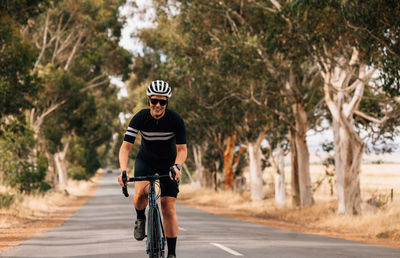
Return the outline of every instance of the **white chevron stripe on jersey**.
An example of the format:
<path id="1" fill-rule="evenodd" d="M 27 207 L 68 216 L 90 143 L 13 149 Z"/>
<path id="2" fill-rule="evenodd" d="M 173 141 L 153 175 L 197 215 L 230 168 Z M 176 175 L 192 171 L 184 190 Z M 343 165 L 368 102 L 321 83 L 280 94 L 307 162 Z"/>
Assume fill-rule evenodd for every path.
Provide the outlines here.
<path id="1" fill-rule="evenodd" d="M 127 131 L 132 131 L 136 133 L 138 132 L 138 130 L 134 128 L 130 127 L 128 127 Z"/>
<path id="2" fill-rule="evenodd" d="M 148 141 L 164 140 L 168 140 L 172 139 L 175 135 L 166 136 L 162 137 L 161 136 L 159 137 L 148 137 L 143 134 L 142 133 L 142 138 Z"/>
<path id="3" fill-rule="evenodd" d="M 124 134 L 127 135 L 135 137 L 137 136 L 137 133 L 128 132 L 128 131 Z"/>
<path id="4" fill-rule="evenodd" d="M 174 132 L 152 132 L 140 131 L 142 135 L 149 136 L 149 137 L 156 136 L 167 136 L 174 135 Z"/>

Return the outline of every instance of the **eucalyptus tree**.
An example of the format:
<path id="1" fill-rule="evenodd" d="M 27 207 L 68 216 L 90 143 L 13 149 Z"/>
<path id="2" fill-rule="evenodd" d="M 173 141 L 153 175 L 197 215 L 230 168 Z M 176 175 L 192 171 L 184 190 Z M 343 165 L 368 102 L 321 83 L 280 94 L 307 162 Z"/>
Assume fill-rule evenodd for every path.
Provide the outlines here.
<path id="1" fill-rule="evenodd" d="M 45 11 L 48 6 L 48 1 L 39 0 L 33 1 L 24 1 L 18 0 L 14 1 L 1 1 L 0 4 L 0 164 L 0 181 L 4 181 L 9 184 L 16 187 L 21 191 L 28 192 L 35 190 L 46 190 L 46 184 L 42 182 L 46 173 L 46 160 L 40 153 L 33 158 L 32 149 L 36 142 L 23 114 L 25 110 L 33 107 L 35 99 L 40 88 L 40 83 L 36 73 L 32 72 L 36 57 L 34 49 L 30 45 L 29 38 L 26 38 L 21 32 L 31 19 L 33 19 Z M 34 158 L 39 161 L 35 165 Z"/>
<path id="2" fill-rule="evenodd" d="M 384 67 L 382 60 L 395 48 L 389 44 L 389 48 L 385 48 L 385 43 L 391 42 L 395 45 L 399 43 L 395 39 L 399 28 L 385 21 L 389 20 L 398 22 L 398 4 L 388 1 L 384 1 L 385 10 L 391 10 L 376 24 L 380 25 L 369 33 L 370 24 L 365 22 L 371 14 L 376 18 L 380 15 L 374 7 L 376 3 L 372 5 L 366 5 L 359 2 L 348 3 L 348 1 L 292 1 L 285 6 L 284 16 L 290 23 L 298 35 L 297 44 L 308 51 L 318 65 L 320 74 L 324 81 L 324 98 L 332 116 L 335 142 L 335 161 L 337 176 L 338 198 L 338 213 L 356 214 L 360 212 L 361 196 L 359 178 L 360 165 L 365 145 L 354 127 L 358 121 L 354 119 L 355 115 L 367 119 L 372 117 L 359 110 L 361 101 L 366 92 L 366 87 L 372 90 L 373 94 L 378 95 L 377 87 L 373 85 L 375 71 Z M 386 103 L 380 103 L 382 110 L 393 110 L 393 105 L 390 109 Z M 387 112 L 387 116 L 382 120 L 374 120 L 382 125 L 391 115 Z M 392 80 L 397 81 L 383 69 L 383 77 L 390 76 Z M 366 30 L 355 28 L 354 21 L 361 22 L 357 26 Z M 381 40 L 374 38 L 375 34 L 380 36 Z M 360 12 L 364 14 L 364 17 L 357 16 Z M 389 59 L 398 59 L 392 55 Z M 372 108 L 366 112 L 375 112 Z M 354 20 L 346 18 L 346 15 Z"/>
<path id="3" fill-rule="evenodd" d="M 122 23 L 118 16 L 118 7 L 125 2 L 117 0 L 113 1 L 87 1 L 83 3 L 79 1 L 56 1 L 48 11 L 37 18 L 25 30 L 26 35 L 32 39 L 32 44 L 38 49 L 38 56 L 35 63 L 34 70 L 39 72 L 43 78 L 50 77 L 53 72 L 62 72 L 76 76 L 86 82 L 77 93 L 82 93 L 109 84 L 108 75 L 126 75 L 130 63 L 129 54 L 118 45 Z M 68 100 L 61 95 L 63 90 L 69 91 L 70 89 L 44 81 L 44 86 L 57 89 L 44 89 L 57 92 L 56 96 L 48 95 L 39 101 L 36 109 L 32 109 L 30 114 L 32 127 L 36 133 L 40 131 L 40 127 L 47 115 L 57 109 Z"/>
<path id="4" fill-rule="evenodd" d="M 141 31 L 141 38 L 149 48 L 153 49 L 153 57 L 161 52 L 166 60 L 157 64 L 157 75 L 167 79 L 174 87 L 179 99 L 173 98 L 188 125 L 188 135 L 195 142 L 194 153 L 199 154 L 199 150 L 205 148 L 211 148 L 209 153 L 213 153 L 206 165 L 212 171 L 216 171 L 223 163 L 225 178 L 225 184 L 230 190 L 233 186 L 233 172 L 234 148 L 240 141 L 241 136 L 237 125 L 241 120 L 243 111 L 240 107 L 241 101 L 238 97 L 240 89 L 239 69 L 232 72 L 228 69 L 232 61 L 228 55 L 222 55 L 220 51 L 215 51 L 218 46 L 218 37 L 228 38 L 233 36 L 230 30 L 230 26 L 226 21 L 226 17 L 220 15 L 220 9 L 214 7 L 215 3 L 200 1 L 188 2 L 182 1 L 180 7 L 180 13 L 175 17 L 170 17 L 163 12 L 164 5 L 159 3 L 158 28 Z M 208 33 L 212 30 L 215 32 L 214 37 Z M 151 76 L 156 76 L 152 72 Z"/>
<path id="5" fill-rule="evenodd" d="M 55 1 L 46 12 L 39 16 L 26 26 L 24 34 L 31 39 L 32 46 L 36 48 L 38 56 L 34 65 L 33 71 L 38 73 L 41 80 L 40 98 L 35 99 L 34 104 L 28 115 L 31 127 L 37 140 L 44 143 L 47 135 L 40 132 L 50 115 L 61 116 L 68 112 L 69 124 L 73 121 L 85 105 L 97 105 L 106 94 L 110 94 L 108 98 L 113 99 L 116 92 L 111 85 L 109 76 L 121 76 L 122 80 L 126 80 L 131 62 L 129 53 L 118 45 L 121 29 L 124 21 L 118 16 L 118 8 L 126 1 L 115 0 L 111 1 Z M 58 141 L 58 151 L 48 157 L 54 159 L 61 178 L 65 178 L 66 172 L 65 168 L 66 154 L 68 150 L 71 129 L 61 132 L 62 141 Z M 87 137 L 81 143 L 87 150 L 89 155 L 84 166 L 88 173 L 92 173 L 98 162 L 95 157 L 97 144 L 92 144 L 88 132 L 80 137 Z M 98 130 L 109 127 L 100 123 Z M 41 148 L 48 152 L 45 143 Z M 88 121 L 94 117 L 87 116 Z M 91 158 L 94 163 L 90 166 Z"/>
<path id="6" fill-rule="evenodd" d="M 266 106 L 267 110 L 271 111 L 281 118 L 281 123 L 285 123 L 293 129 L 293 139 L 291 148 L 293 160 L 292 165 L 292 179 L 295 187 L 291 190 L 300 189 L 292 194 L 295 205 L 313 205 L 312 189 L 309 168 L 309 155 L 306 140 L 306 132 L 315 125 L 321 117 L 321 91 L 319 87 L 315 87 L 321 82 L 317 67 L 312 64 L 307 52 L 296 45 L 296 37 L 298 36 L 282 14 L 282 5 L 277 1 L 237 1 L 238 8 L 234 9 L 232 2 L 218 1 L 232 27 L 232 30 L 248 38 L 246 44 L 252 46 L 256 54 L 249 60 L 263 65 L 260 71 L 264 73 L 264 78 L 271 82 L 264 95 L 264 100 L 268 95 L 270 103 L 276 104 Z M 272 98 L 282 100 L 271 102 Z"/>
<path id="7" fill-rule="evenodd" d="M 35 61 L 35 55 L 34 50 L 30 45 L 29 38 L 24 37 L 21 32 L 23 28 L 27 24 L 29 19 L 33 19 L 41 13 L 45 11 L 48 6 L 48 0 L 25 1 L 17 0 L 15 1 L 1 1 L 0 4 L 0 104 L 0 118 L 4 118 L 4 116 L 20 114 L 23 110 L 32 106 L 32 101 L 39 88 L 37 77 L 31 71 Z"/>
<path id="8" fill-rule="evenodd" d="M 227 172 L 233 159 L 233 152 L 234 140 L 240 136 L 243 142 L 254 141 L 259 146 L 250 149 L 259 152 L 262 139 L 268 124 L 264 117 L 270 116 L 267 112 L 285 114 L 276 108 L 267 105 L 266 97 L 273 98 L 275 94 L 268 95 L 268 88 L 278 88 L 282 85 L 287 88 L 277 92 L 290 98 L 286 103 L 294 103 L 297 96 L 305 95 L 303 101 L 311 103 L 314 96 L 311 89 L 310 94 L 292 88 L 299 81 L 307 84 L 308 89 L 313 86 L 315 79 L 315 70 L 311 70 L 310 75 L 306 76 L 298 75 L 293 73 L 300 71 L 294 63 L 284 56 L 286 49 L 274 51 L 271 41 L 275 41 L 275 46 L 281 47 L 277 42 L 281 39 L 273 37 L 274 27 L 269 29 L 270 24 L 276 23 L 276 14 L 279 10 L 267 11 L 251 1 L 217 1 L 213 2 L 205 1 L 174 1 L 179 3 L 179 13 L 176 17 L 160 16 L 158 28 L 154 30 L 148 30 L 142 33 L 142 38 L 150 46 L 166 55 L 166 62 L 160 67 L 167 67 L 165 74 L 168 78 L 178 78 L 177 82 L 190 85 L 190 91 L 186 92 L 195 96 L 190 106 L 197 107 L 190 115 L 197 114 L 194 119 L 195 124 L 206 124 L 201 120 L 205 118 L 214 130 L 203 130 L 213 135 L 209 139 L 216 141 L 216 145 L 225 155 L 224 165 Z M 310 180 L 302 180 L 303 205 L 312 204 L 312 197 Z M 307 164 L 308 158 L 300 155 L 295 161 L 305 165 L 299 166 L 302 173 L 302 179 L 309 179 L 309 169 Z M 297 129 L 297 144 L 301 144 L 300 153 L 307 154 L 305 140 L 305 130 Z M 252 117 L 250 109 L 246 106 L 248 102 L 257 105 L 259 110 L 265 110 L 258 116 Z M 259 162 L 259 155 L 250 154 L 252 167 Z M 254 135 L 249 140 L 244 137 L 249 133 L 246 127 L 253 131 Z M 251 169 L 257 174 L 256 178 L 260 181 L 261 169 Z M 298 105 L 293 105 L 293 113 L 297 114 L 301 112 Z M 221 147 L 221 139 L 226 138 L 225 148 Z M 299 118 L 297 124 L 308 124 Z M 211 115 L 201 111 L 212 109 Z M 254 161 L 252 157 L 257 157 L 258 161 Z M 257 196 L 263 196 L 259 190 Z M 285 117 L 288 122 L 292 118 Z M 264 120 L 263 126 L 258 125 Z M 260 94 L 254 97 L 255 92 Z M 246 126 L 237 126 L 241 124 Z"/>

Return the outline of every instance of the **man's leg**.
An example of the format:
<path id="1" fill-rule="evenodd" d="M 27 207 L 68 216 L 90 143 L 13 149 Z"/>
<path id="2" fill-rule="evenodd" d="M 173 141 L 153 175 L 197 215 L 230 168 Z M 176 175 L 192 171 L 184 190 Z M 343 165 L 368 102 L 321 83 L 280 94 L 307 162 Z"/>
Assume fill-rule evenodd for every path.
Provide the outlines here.
<path id="1" fill-rule="evenodd" d="M 148 186 L 149 182 L 147 181 L 136 181 L 138 182 L 134 182 L 134 194 L 133 199 L 134 205 L 137 210 L 141 210 L 145 209 L 148 203 Z"/>
<path id="2" fill-rule="evenodd" d="M 177 198 L 168 196 L 165 196 L 161 198 L 161 200 L 162 212 L 164 220 L 164 230 L 166 235 L 168 248 L 168 255 L 175 255 L 177 235 L 178 235 L 178 221 L 177 219 L 175 205 L 176 199 Z"/>
<path id="3" fill-rule="evenodd" d="M 145 236 L 145 221 L 146 223 L 145 211 L 148 201 L 148 196 L 146 187 L 149 183 L 146 181 L 137 181 L 139 182 L 135 182 L 135 184 L 133 200 L 137 215 L 137 219 L 135 223 L 134 236 L 136 240 L 143 240 Z"/>

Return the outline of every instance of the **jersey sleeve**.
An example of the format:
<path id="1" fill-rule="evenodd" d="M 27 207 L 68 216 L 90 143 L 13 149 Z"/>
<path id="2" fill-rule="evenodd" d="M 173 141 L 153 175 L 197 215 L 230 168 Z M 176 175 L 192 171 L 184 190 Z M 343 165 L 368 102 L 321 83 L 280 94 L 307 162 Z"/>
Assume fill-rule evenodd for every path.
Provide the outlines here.
<path id="1" fill-rule="evenodd" d="M 186 134 L 185 127 L 183 119 L 179 116 L 178 117 L 177 121 L 176 138 L 176 144 L 186 144 Z"/>
<path id="2" fill-rule="evenodd" d="M 133 144 L 134 143 L 139 130 L 140 130 L 141 112 L 140 112 L 133 116 L 133 117 L 130 122 L 128 127 L 125 133 L 124 140 Z"/>

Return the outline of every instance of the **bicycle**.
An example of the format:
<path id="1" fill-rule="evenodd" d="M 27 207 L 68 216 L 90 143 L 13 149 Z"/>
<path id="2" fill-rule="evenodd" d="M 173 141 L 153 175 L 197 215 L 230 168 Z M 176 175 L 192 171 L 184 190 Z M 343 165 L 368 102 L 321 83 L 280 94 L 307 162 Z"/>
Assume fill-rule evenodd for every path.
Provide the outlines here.
<path id="1" fill-rule="evenodd" d="M 129 178 L 129 182 L 138 181 L 149 181 L 149 185 L 150 185 L 148 194 L 149 198 L 149 206 L 147 218 L 148 218 L 147 229 L 147 234 L 146 251 L 150 258 L 164 258 L 165 256 L 164 252 L 165 248 L 165 235 L 160 213 L 158 206 L 156 202 L 158 198 L 155 187 L 156 181 L 160 179 L 169 177 L 169 175 L 160 175 L 156 173 L 156 174 L 150 176 L 146 176 Z M 126 171 L 123 171 L 122 176 L 122 180 L 125 186 L 121 189 L 126 198 L 129 196 L 128 190 L 126 185 L 127 181 L 127 176 Z M 172 173 L 173 178 L 175 178 L 175 172 L 172 166 L 169 171 Z"/>

